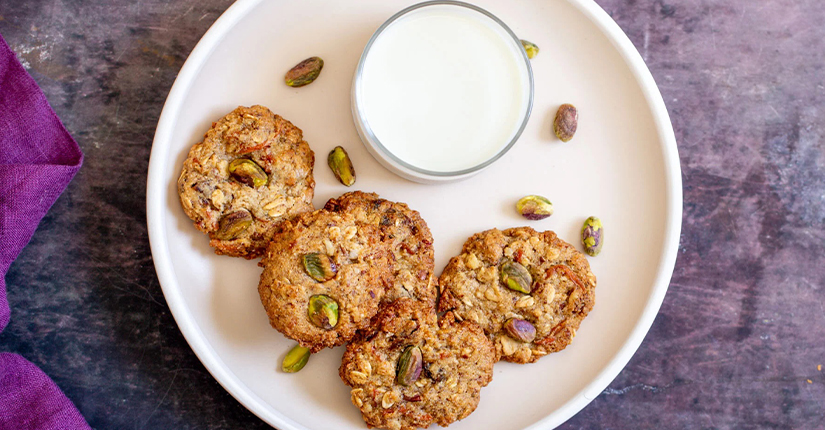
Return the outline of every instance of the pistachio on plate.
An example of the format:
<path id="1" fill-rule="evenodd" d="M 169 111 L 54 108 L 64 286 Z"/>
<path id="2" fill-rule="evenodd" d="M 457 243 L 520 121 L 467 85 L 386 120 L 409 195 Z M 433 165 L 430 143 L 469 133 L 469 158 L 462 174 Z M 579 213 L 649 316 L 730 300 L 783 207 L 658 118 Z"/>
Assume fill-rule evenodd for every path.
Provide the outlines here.
<path id="1" fill-rule="evenodd" d="M 311 57 L 299 63 L 287 72 L 285 76 L 285 83 L 291 87 L 301 87 L 309 84 L 317 79 L 324 65 L 324 61 L 318 57 Z"/>
<path id="2" fill-rule="evenodd" d="M 286 355 L 282 363 L 282 370 L 287 373 L 294 373 L 300 371 L 307 363 L 311 354 L 310 349 L 296 344 Z"/>
<path id="3" fill-rule="evenodd" d="M 539 52 L 539 47 L 535 44 L 526 40 L 522 39 L 521 43 L 526 52 L 529 59 L 533 59 Z"/>
<path id="4" fill-rule="evenodd" d="M 530 195 L 522 198 L 517 202 L 516 207 L 517 211 L 523 216 L 529 220 L 540 220 L 548 217 L 553 214 L 553 205 L 547 198 L 536 195 Z"/>
<path id="5" fill-rule="evenodd" d="M 600 252 L 603 245 L 604 231 L 602 223 L 600 219 L 594 216 L 591 216 L 584 222 L 581 233 L 582 243 L 586 254 L 596 257 Z"/>
<path id="6" fill-rule="evenodd" d="M 556 114 L 554 122 L 554 133 L 561 141 L 566 142 L 572 139 L 577 130 L 578 114 L 577 110 L 572 104 L 562 104 L 559 108 Z"/>
<path id="7" fill-rule="evenodd" d="M 328 164 L 337 179 L 345 186 L 350 186 L 354 184 L 356 179 L 355 171 L 351 161 L 345 149 L 341 146 L 337 146 L 330 153 L 328 157 Z"/>

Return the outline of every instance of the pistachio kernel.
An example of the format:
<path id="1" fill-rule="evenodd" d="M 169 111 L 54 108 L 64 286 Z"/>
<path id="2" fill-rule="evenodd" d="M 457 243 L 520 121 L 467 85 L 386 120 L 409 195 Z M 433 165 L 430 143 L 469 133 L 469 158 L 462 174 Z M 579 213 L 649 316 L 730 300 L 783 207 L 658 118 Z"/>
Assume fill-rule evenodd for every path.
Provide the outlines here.
<path id="1" fill-rule="evenodd" d="M 521 43 L 526 52 L 529 59 L 533 59 L 539 52 L 539 47 L 535 44 L 526 40 L 522 39 Z"/>
<path id="2" fill-rule="evenodd" d="M 554 122 L 554 133 L 561 141 L 566 142 L 572 139 L 577 130 L 578 114 L 577 110 L 573 105 L 567 104 L 563 104 L 559 108 L 556 114 Z"/>
<path id="3" fill-rule="evenodd" d="M 329 153 L 328 160 L 328 164 L 337 179 L 344 185 L 349 187 L 355 183 L 356 175 L 353 165 L 347 153 L 343 147 L 338 146 Z"/>
<path id="4" fill-rule="evenodd" d="M 220 240 L 231 240 L 237 238 L 251 226 L 253 219 L 251 213 L 245 209 L 241 209 L 224 215 L 219 222 L 219 226 L 218 230 L 215 234 L 215 237 Z"/>
<path id="5" fill-rule="evenodd" d="M 601 251 L 603 243 L 604 231 L 603 226 L 599 218 L 591 216 L 584 222 L 581 233 L 581 238 L 585 253 L 591 256 L 597 256 Z"/>
<path id="6" fill-rule="evenodd" d="M 248 159 L 238 158 L 229 163 L 228 168 L 229 173 L 232 178 L 244 184 L 253 188 L 257 188 L 267 184 L 268 176 L 260 166 L 252 160 Z"/>
<path id="7" fill-rule="evenodd" d="M 522 198 L 517 202 L 516 207 L 517 211 L 524 217 L 529 220 L 539 220 L 544 219 L 552 215 L 554 210 L 553 205 L 547 198 L 536 195 L 530 195 Z"/>
<path id="8" fill-rule="evenodd" d="M 420 348 L 416 346 L 407 346 L 399 357 L 396 372 L 396 379 L 399 384 L 403 386 L 408 386 L 414 383 L 419 377 L 423 368 L 423 358 Z"/>
<path id="9" fill-rule="evenodd" d="M 338 303 L 330 297 L 325 295 L 312 295 L 309 300 L 307 315 L 311 323 L 318 327 L 328 330 L 332 330 L 337 325 L 339 313 L 338 308 Z"/>
<path id="10" fill-rule="evenodd" d="M 310 349 L 297 344 L 285 356 L 282 363 L 282 370 L 287 373 L 294 373 L 300 371 L 307 363 L 311 354 Z"/>
<path id="11" fill-rule="evenodd" d="M 522 265 L 511 260 L 505 260 L 501 265 L 499 269 L 501 282 L 509 289 L 529 295 L 532 290 L 532 277 L 527 269 Z"/>
<path id="12" fill-rule="evenodd" d="M 336 265 L 329 256 L 323 253 L 315 252 L 304 254 L 302 257 L 303 266 L 308 275 L 319 282 L 324 282 L 334 278 L 337 273 L 337 267 Z"/>
<path id="13" fill-rule="evenodd" d="M 317 79 L 324 65 L 324 61 L 318 57 L 311 57 L 299 63 L 287 72 L 285 76 L 285 83 L 291 87 L 301 87 L 309 84 Z"/>
<path id="14" fill-rule="evenodd" d="M 517 318 L 511 318 L 504 322 L 503 328 L 507 335 L 516 340 L 527 343 L 533 341 L 536 336 L 536 329 L 531 323 L 525 320 Z"/>

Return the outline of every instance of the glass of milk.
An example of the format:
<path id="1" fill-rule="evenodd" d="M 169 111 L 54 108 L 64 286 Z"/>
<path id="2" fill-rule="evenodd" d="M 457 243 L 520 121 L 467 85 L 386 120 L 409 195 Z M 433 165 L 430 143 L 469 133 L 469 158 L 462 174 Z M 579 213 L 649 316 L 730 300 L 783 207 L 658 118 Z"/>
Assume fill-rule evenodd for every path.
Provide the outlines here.
<path id="1" fill-rule="evenodd" d="M 355 74 L 352 90 L 352 109 L 356 128 L 367 149 L 385 167 L 402 177 L 421 183 L 440 183 L 461 180 L 477 173 L 501 157 L 514 145 L 529 120 L 533 99 L 533 78 L 529 60 L 517 36 L 498 18 L 477 6 L 457 1 L 431 1 L 414 5 L 395 14 L 376 31 L 365 47 Z"/>

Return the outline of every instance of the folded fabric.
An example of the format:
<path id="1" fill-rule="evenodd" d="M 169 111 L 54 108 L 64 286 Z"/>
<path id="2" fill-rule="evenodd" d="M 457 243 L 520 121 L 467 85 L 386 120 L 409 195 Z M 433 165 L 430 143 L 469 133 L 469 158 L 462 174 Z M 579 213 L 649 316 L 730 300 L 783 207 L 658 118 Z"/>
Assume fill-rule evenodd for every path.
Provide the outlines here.
<path id="1" fill-rule="evenodd" d="M 0 35 L 0 332 L 9 323 L 10 311 L 6 293 L 5 276 L 11 264 L 31 238 L 40 221 L 80 168 L 83 156 L 77 144 L 64 128 L 41 91 L 19 62 Z M 0 357 L 0 430 L 89 429 L 88 425 L 74 406 L 48 377 L 34 365 L 16 354 L 2 353 Z"/>
<path id="2" fill-rule="evenodd" d="M 33 364 L 16 354 L 0 353 L 0 413 L 0 429 L 29 430 L 56 429 L 88 429 L 86 422 L 74 406 L 61 392 L 54 382 Z"/>

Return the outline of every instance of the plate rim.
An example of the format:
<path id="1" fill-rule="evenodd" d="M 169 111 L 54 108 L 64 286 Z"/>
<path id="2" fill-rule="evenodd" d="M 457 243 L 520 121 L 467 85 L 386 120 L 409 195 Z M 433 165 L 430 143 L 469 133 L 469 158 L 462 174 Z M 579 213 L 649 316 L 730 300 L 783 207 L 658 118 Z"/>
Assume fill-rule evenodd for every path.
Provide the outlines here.
<path id="1" fill-rule="evenodd" d="M 185 339 L 199 360 L 221 386 L 248 410 L 268 424 L 286 430 L 300 430 L 305 428 L 277 411 L 268 408 L 266 402 L 248 389 L 218 356 L 193 318 L 181 294 L 172 265 L 166 237 L 166 228 L 163 216 L 166 199 L 154 199 L 148 198 L 169 185 L 164 175 L 167 159 L 160 154 L 169 148 L 162 144 L 170 140 L 186 94 L 211 53 L 235 25 L 264 0 L 237 0 L 209 28 L 190 53 L 171 88 L 160 115 L 152 146 L 147 177 L 146 205 L 148 234 L 153 261 L 160 285 L 173 317 Z M 657 270 L 651 293 L 628 338 L 600 373 L 583 389 L 574 395 L 569 401 L 527 428 L 534 430 L 554 428 L 568 420 L 590 403 L 616 378 L 637 351 L 653 323 L 664 300 L 675 266 L 681 230 L 683 197 L 680 160 L 674 130 L 662 95 L 641 55 L 628 37 L 614 20 L 593 0 L 566 0 L 600 29 L 624 60 L 641 89 L 644 99 L 649 105 L 662 150 L 666 189 L 666 210 L 663 252 Z"/>

